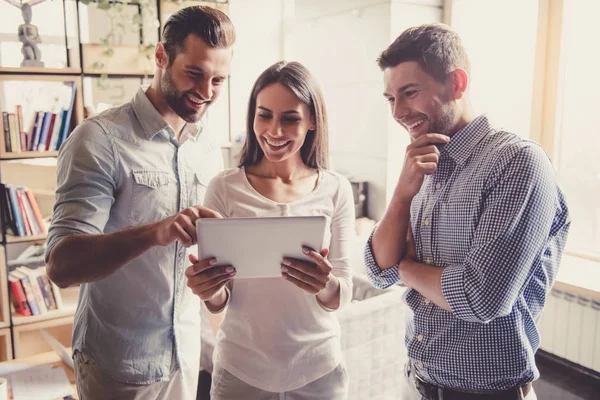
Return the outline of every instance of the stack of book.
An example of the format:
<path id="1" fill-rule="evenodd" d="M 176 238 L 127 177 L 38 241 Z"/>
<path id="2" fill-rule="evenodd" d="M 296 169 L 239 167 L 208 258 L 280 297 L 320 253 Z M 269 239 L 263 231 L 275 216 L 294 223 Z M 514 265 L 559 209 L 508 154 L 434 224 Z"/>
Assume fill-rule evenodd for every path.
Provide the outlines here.
<path id="1" fill-rule="evenodd" d="M 42 235 L 46 233 L 46 228 L 38 204 L 34 195 L 30 189 L 23 187 L 18 187 L 7 184 L 0 184 L 0 197 L 2 217 L 5 224 L 12 232 L 16 236 Z"/>
<path id="2" fill-rule="evenodd" d="M 70 92 L 70 100 L 66 100 L 61 107 L 57 106 L 51 111 L 35 111 L 33 114 L 33 120 L 28 130 L 24 125 L 23 116 L 23 107 L 20 105 L 16 105 L 14 113 L 6 111 L 2 112 L 2 117 L 6 152 L 47 151 L 54 151 L 58 150 L 70 132 L 70 125 L 76 93 L 76 86 L 74 82 L 67 82 Z"/>
<path id="3" fill-rule="evenodd" d="M 62 309 L 63 307 L 62 299 L 59 288 L 50 281 L 46 274 L 45 267 L 40 267 L 33 269 L 22 266 L 9 273 L 8 278 L 10 284 L 12 301 L 14 307 L 16 312 L 24 316 L 28 316 L 44 314 L 50 311 Z"/>

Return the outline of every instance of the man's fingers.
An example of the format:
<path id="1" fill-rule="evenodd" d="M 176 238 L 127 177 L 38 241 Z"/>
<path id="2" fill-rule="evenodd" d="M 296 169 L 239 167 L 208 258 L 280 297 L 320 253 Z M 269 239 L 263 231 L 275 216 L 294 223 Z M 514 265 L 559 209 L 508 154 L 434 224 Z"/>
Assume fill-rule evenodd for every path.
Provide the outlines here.
<path id="1" fill-rule="evenodd" d="M 196 206 L 192 207 L 195 208 L 198 212 L 199 218 L 224 218 L 221 214 L 216 211 L 200 206 Z"/>
<path id="2" fill-rule="evenodd" d="M 189 254 L 188 256 L 189 260 L 192 264 L 196 264 L 199 261 L 197 256 L 193 254 Z"/>
<path id="3" fill-rule="evenodd" d="M 434 153 L 429 153 L 431 154 L 427 154 L 416 157 L 415 160 L 420 163 L 431 162 L 438 163 L 439 161 L 439 155 Z"/>
<path id="4" fill-rule="evenodd" d="M 422 147 L 431 144 L 445 144 L 450 141 L 450 137 L 442 134 L 434 133 L 430 133 L 423 135 L 413 141 L 407 148 L 413 148 Z"/>
<path id="5" fill-rule="evenodd" d="M 416 168 L 417 170 L 425 175 L 431 175 L 435 173 L 437 169 L 437 162 L 427 162 L 423 163 L 418 163 L 416 164 Z"/>
<path id="6" fill-rule="evenodd" d="M 188 247 L 192 245 L 193 244 L 192 239 L 190 236 L 176 220 L 171 226 L 172 231 L 174 235 L 180 242 L 184 247 Z"/>

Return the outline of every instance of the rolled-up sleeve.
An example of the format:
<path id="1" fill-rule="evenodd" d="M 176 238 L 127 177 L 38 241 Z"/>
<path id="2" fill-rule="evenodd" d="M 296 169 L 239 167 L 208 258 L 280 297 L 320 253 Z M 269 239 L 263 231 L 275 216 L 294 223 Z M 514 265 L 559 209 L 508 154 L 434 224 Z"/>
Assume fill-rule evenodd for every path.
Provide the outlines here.
<path id="1" fill-rule="evenodd" d="M 99 234 L 103 233 L 112 206 L 115 200 L 114 196 L 116 185 L 115 150 L 110 138 L 105 133 L 100 123 L 92 119 L 84 121 L 70 136 L 68 140 L 61 146 L 57 163 L 57 179 L 56 202 L 54 206 L 52 221 L 49 229 L 47 241 L 46 262 L 55 245 L 63 238 L 72 234 Z"/>
<path id="2" fill-rule="evenodd" d="M 387 269 L 381 269 L 375 259 L 372 248 L 372 244 L 373 234 L 377 228 L 376 226 L 369 238 L 365 247 L 365 251 L 364 260 L 365 262 L 367 275 L 372 285 L 377 288 L 384 289 L 400 282 L 399 273 L 397 264 Z"/>
<path id="3" fill-rule="evenodd" d="M 549 240 L 554 240 L 557 233 L 552 230 L 554 219 L 561 207 L 559 201 L 555 174 L 548 158 L 542 150 L 532 146 L 523 148 L 494 182 L 487 195 L 485 207 L 474 235 L 471 248 L 464 262 L 446 267 L 441 278 L 442 292 L 454 314 L 459 318 L 471 322 L 486 323 L 500 317 L 508 315 L 537 268 L 549 268 L 541 262 Z M 547 276 L 554 276 L 556 271 L 546 271 Z M 558 232 L 563 234 L 566 230 Z"/>

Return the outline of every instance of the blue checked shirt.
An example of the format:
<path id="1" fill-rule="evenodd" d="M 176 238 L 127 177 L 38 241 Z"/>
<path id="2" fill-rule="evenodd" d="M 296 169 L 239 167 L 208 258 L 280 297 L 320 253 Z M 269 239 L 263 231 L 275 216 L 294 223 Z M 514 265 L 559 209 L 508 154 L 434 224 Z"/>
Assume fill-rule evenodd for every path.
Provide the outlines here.
<path id="1" fill-rule="evenodd" d="M 492 391 L 508 389 L 537 379 L 539 375 L 534 357 L 541 341 L 536 325 L 539 320 L 545 301 L 557 274 L 570 222 L 565 201 L 549 158 L 540 146 L 510 133 L 493 129 L 485 116 L 480 116 L 452 137 L 450 143 L 440 147 L 441 156 L 436 174 L 425 178 L 422 188 L 411 204 L 411 225 L 415 240 L 417 261 L 445 268 L 442 277 L 442 291 L 453 312 L 441 309 L 412 288 L 406 292 L 405 299 L 413 313 L 407 326 L 405 342 L 416 373 L 424 380 L 437 385 L 461 390 Z M 368 275 L 376 287 L 384 288 L 399 282 L 398 267 L 381 270 L 374 259 L 370 239 L 365 252 Z"/>

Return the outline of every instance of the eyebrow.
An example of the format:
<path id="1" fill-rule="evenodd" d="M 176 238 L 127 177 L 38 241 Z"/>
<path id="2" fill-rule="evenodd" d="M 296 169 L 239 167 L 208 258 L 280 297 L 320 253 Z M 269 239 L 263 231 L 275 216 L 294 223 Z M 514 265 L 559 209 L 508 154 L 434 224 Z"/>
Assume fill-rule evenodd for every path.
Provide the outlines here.
<path id="1" fill-rule="evenodd" d="M 299 112 L 295 110 L 287 110 L 289 111 L 284 111 L 283 114 L 298 114 L 299 116 Z M 271 110 L 267 108 L 262 106 L 258 106 L 257 108 L 262 110 L 273 113 L 272 112 Z"/>
<path id="2" fill-rule="evenodd" d="M 397 92 L 400 93 L 401 93 L 412 87 L 418 87 L 418 84 L 416 83 L 410 83 L 408 84 L 403 86 L 399 88 Z M 391 97 L 393 96 L 384 91 L 383 96 L 387 98 Z"/>
<path id="3" fill-rule="evenodd" d="M 185 68 L 191 70 L 195 71 L 196 72 L 205 73 L 205 71 L 201 68 L 197 66 L 193 65 L 186 65 Z"/>

